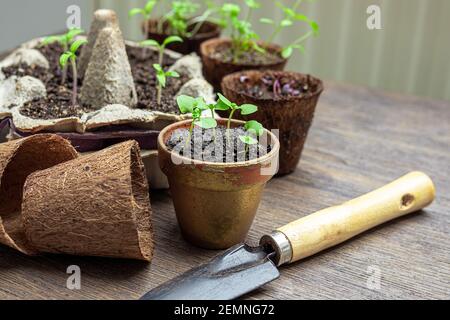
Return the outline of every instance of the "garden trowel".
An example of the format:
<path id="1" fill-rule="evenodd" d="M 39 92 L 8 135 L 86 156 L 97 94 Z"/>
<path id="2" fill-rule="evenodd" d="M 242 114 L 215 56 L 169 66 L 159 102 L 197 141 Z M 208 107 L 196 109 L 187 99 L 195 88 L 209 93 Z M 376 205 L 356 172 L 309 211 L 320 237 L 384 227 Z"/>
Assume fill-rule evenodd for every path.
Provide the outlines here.
<path id="1" fill-rule="evenodd" d="M 338 206 L 327 208 L 288 224 L 261 238 L 260 247 L 251 247 L 245 244 L 238 245 L 213 259 L 208 263 L 185 273 L 145 294 L 141 299 L 148 300 L 205 300 L 224 300 L 237 298 L 279 277 L 278 267 L 284 264 L 292 263 L 350 239 L 354 236 L 387 221 L 424 208 L 433 201 L 435 194 L 434 186 L 431 180 L 426 174 L 419 172 L 412 172 L 383 187 L 367 194 Z"/>

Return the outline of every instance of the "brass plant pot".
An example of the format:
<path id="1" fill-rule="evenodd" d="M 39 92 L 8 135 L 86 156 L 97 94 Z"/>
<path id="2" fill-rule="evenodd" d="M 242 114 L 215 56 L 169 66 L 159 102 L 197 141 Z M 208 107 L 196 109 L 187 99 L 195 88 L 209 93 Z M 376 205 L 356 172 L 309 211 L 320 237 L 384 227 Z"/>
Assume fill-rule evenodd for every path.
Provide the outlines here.
<path id="1" fill-rule="evenodd" d="M 254 219 L 265 185 L 277 171 L 278 165 L 279 142 L 275 135 L 267 131 L 267 140 L 273 149 L 266 155 L 251 161 L 228 163 L 217 163 L 193 160 L 168 150 L 166 143 L 174 130 L 182 128 L 189 128 L 192 120 L 186 120 L 168 126 L 159 134 L 158 141 L 159 164 L 163 172 L 167 175 L 177 218 L 182 233 L 186 240 L 200 247 L 210 249 L 225 249 L 244 241 Z M 235 120 L 231 123 L 233 127 L 241 125 L 245 122 Z M 226 120 L 218 120 L 219 124 L 225 124 Z"/>

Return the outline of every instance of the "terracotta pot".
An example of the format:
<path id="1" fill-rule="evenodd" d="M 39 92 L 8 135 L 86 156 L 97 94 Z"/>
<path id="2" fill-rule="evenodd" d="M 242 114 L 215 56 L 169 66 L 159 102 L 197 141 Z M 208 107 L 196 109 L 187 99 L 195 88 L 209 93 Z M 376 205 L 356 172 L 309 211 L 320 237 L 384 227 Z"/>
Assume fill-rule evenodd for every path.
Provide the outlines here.
<path id="1" fill-rule="evenodd" d="M 272 129 L 279 129 L 280 151 L 280 167 L 277 175 L 284 175 L 293 172 L 297 167 L 307 137 L 308 131 L 312 123 L 315 110 L 319 97 L 323 90 L 323 84 L 321 80 L 308 75 L 293 72 L 271 71 L 260 72 L 256 71 L 247 71 L 249 72 L 236 73 L 228 76 L 223 79 L 222 86 L 222 91 L 227 98 L 238 104 L 243 104 L 248 103 L 257 105 L 259 108 L 258 112 L 249 116 L 243 116 L 238 113 L 235 117 L 246 121 L 251 120 L 256 120 L 262 123 L 265 128 Z M 287 77 L 301 81 L 308 79 L 309 84 L 314 88 L 312 94 L 306 96 L 292 97 L 281 97 L 276 99 L 262 98 L 256 98 L 236 89 L 242 75 L 248 77 L 247 83 L 250 85 L 259 83 L 261 78 L 267 74 Z M 228 115 L 221 113 L 222 117 Z"/>
<path id="2" fill-rule="evenodd" d="M 219 37 L 221 33 L 221 29 L 218 25 L 211 22 L 206 21 L 195 36 L 189 38 L 183 37 L 183 43 L 174 43 L 170 44 L 167 48 L 182 54 L 189 54 L 195 52 L 200 55 L 200 46 L 202 42 L 215 38 Z M 165 32 L 161 33 L 157 31 L 158 19 L 152 19 L 147 21 L 148 25 L 148 31 L 147 38 L 156 40 L 160 43 L 164 41 L 168 36 L 173 34 Z M 167 30 L 167 23 L 165 23 L 162 30 Z"/>
<path id="3" fill-rule="evenodd" d="M 220 91 L 222 78 L 227 75 L 235 72 L 247 70 L 284 70 L 285 67 L 288 60 L 281 57 L 281 52 L 282 48 L 274 44 L 266 45 L 260 45 L 269 51 L 280 54 L 280 61 L 274 63 L 261 65 L 253 64 L 245 64 L 225 62 L 212 57 L 211 55 L 224 47 L 229 47 L 231 43 L 230 39 L 222 38 L 216 38 L 204 42 L 201 44 L 200 51 L 202 59 L 204 71 L 204 75 L 207 81 L 213 85 L 216 91 Z"/>
<path id="4" fill-rule="evenodd" d="M 182 128 L 189 128 L 191 121 L 185 120 L 168 126 L 159 134 L 158 141 L 159 164 L 163 172 L 167 175 L 177 217 L 183 236 L 190 242 L 198 246 L 209 249 L 225 249 L 244 241 L 256 213 L 266 182 L 271 179 L 276 171 L 279 147 L 278 139 L 269 132 L 267 137 L 272 149 L 268 154 L 252 161 L 229 163 L 216 163 L 192 160 L 169 151 L 165 144 L 174 130 Z M 233 121 L 232 126 L 244 125 L 242 121 Z M 225 124 L 225 120 L 219 120 L 219 124 Z"/>

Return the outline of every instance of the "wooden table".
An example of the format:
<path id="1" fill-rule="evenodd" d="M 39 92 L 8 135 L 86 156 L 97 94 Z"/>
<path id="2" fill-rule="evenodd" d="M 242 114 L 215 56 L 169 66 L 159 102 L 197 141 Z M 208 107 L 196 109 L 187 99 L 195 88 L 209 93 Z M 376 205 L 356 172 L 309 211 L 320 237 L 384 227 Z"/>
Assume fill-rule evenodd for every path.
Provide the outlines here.
<path id="1" fill-rule="evenodd" d="M 283 268 L 280 279 L 245 297 L 251 299 L 405 299 L 450 298 L 450 103 L 385 93 L 354 86 L 327 83 L 326 90 L 320 101 L 315 118 L 299 168 L 293 175 L 269 181 L 257 216 L 248 238 L 249 243 L 256 243 L 262 234 L 293 220 L 325 207 L 337 204 L 378 187 L 412 170 L 421 170 L 433 177 L 437 190 L 437 197 L 434 203 L 424 211 L 397 220 L 367 232 L 353 240 L 303 261 Z M 66 256 L 27 257 L 6 247 L 0 247 L 0 299 L 137 299 L 149 289 L 213 257 L 217 252 L 203 250 L 190 246 L 180 237 L 170 197 L 165 193 L 151 193 L 156 237 L 156 253 L 152 264 L 132 261 Z M 67 290 L 66 285 L 68 265 L 78 265 L 82 269 L 81 290 Z M 370 289 L 367 284 L 373 272 L 381 274 L 380 290 Z"/>

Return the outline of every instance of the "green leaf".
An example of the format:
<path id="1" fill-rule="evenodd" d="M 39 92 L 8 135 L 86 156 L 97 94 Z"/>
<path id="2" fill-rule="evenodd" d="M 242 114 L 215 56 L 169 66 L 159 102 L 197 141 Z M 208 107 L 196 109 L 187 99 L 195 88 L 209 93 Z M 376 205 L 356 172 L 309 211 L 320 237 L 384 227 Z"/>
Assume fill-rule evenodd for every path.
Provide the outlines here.
<path id="1" fill-rule="evenodd" d="M 239 108 L 242 115 L 246 115 L 253 114 L 253 113 L 257 112 L 258 108 L 256 105 L 250 104 L 244 104 L 239 107 Z"/>
<path id="2" fill-rule="evenodd" d="M 161 65 L 157 64 L 153 64 L 153 68 L 158 72 L 164 72 L 163 67 L 162 69 Z"/>
<path id="3" fill-rule="evenodd" d="M 179 73 L 178 73 L 175 71 L 169 71 L 164 74 L 168 77 L 178 78 L 180 77 Z"/>
<path id="4" fill-rule="evenodd" d="M 196 123 L 198 126 L 204 129 L 209 129 L 217 127 L 217 122 L 215 119 L 211 118 L 202 118 L 200 119 L 199 119 L 198 123 Z"/>
<path id="5" fill-rule="evenodd" d="M 208 107 L 206 103 L 202 97 L 199 97 L 195 99 L 195 107 L 196 107 L 201 110 L 205 110 L 209 108 Z"/>
<path id="6" fill-rule="evenodd" d="M 245 0 L 246 5 L 251 8 L 254 9 L 260 8 L 261 6 L 262 5 L 255 0 Z"/>
<path id="7" fill-rule="evenodd" d="M 148 1 L 144 8 L 145 13 L 148 15 L 152 12 L 155 5 L 156 5 L 157 1 L 153 0 L 149 0 L 151 1 Z"/>
<path id="8" fill-rule="evenodd" d="M 305 47 L 303 45 L 297 44 L 298 45 L 293 45 L 292 47 L 299 50 L 301 53 L 305 53 Z"/>
<path id="9" fill-rule="evenodd" d="M 42 40 L 42 44 L 45 45 L 46 45 L 56 42 L 61 42 L 61 36 L 49 36 L 47 37 Z"/>
<path id="10" fill-rule="evenodd" d="M 71 52 L 67 52 L 63 53 L 60 57 L 59 64 L 60 62 L 61 67 L 65 67 L 70 58 L 71 58 L 75 55 Z"/>
<path id="11" fill-rule="evenodd" d="M 79 39 L 81 40 L 77 40 L 71 45 L 70 50 L 74 55 L 80 47 L 85 44 L 89 42 L 85 39 Z"/>
<path id="12" fill-rule="evenodd" d="M 196 99 L 192 97 L 185 95 L 181 95 L 177 97 L 177 102 L 179 109 L 182 114 L 191 113 L 192 113 L 193 110 L 195 105 Z"/>
<path id="13" fill-rule="evenodd" d="M 218 109 L 221 110 L 227 110 L 227 109 L 232 107 L 232 102 L 226 98 L 226 97 L 219 93 L 217 93 L 218 97 L 219 97 L 219 101 L 221 102 L 229 108 L 223 109 Z"/>
<path id="14" fill-rule="evenodd" d="M 241 10 L 239 6 L 235 4 L 231 3 L 225 3 L 222 7 L 221 11 L 228 14 L 231 18 L 239 16 Z"/>
<path id="15" fill-rule="evenodd" d="M 264 132 L 264 129 L 262 124 L 255 120 L 251 120 L 247 122 L 246 122 L 245 126 L 244 126 L 246 130 L 253 134 L 257 136 L 261 136 Z"/>
<path id="16" fill-rule="evenodd" d="M 170 36 L 166 38 L 163 42 L 162 46 L 165 47 L 169 44 L 171 43 L 178 42 L 183 42 L 183 39 L 181 37 L 177 36 Z"/>
<path id="17" fill-rule="evenodd" d="M 310 21 L 310 26 L 314 33 L 314 35 L 318 35 L 319 33 L 319 25 L 314 21 Z"/>
<path id="18" fill-rule="evenodd" d="M 196 108 L 194 108 L 192 112 L 192 115 L 193 119 L 197 120 L 197 122 L 199 118 L 200 119 L 202 111 L 200 109 Z"/>
<path id="19" fill-rule="evenodd" d="M 293 53 L 293 46 L 289 46 L 285 48 L 284 48 L 281 53 L 282 57 L 285 59 L 289 58 Z"/>
<path id="20" fill-rule="evenodd" d="M 244 143 L 249 145 L 253 145 L 258 143 L 258 142 L 255 138 L 248 136 L 239 136 L 239 139 Z"/>
<path id="21" fill-rule="evenodd" d="M 293 17 L 296 20 L 301 21 L 305 21 L 309 23 L 310 21 L 310 20 L 306 15 L 295 13 Z"/>
<path id="22" fill-rule="evenodd" d="M 293 22 L 292 21 L 288 19 L 285 19 L 280 22 L 280 26 L 284 27 L 288 27 L 293 25 Z"/>
<path id="23" fill-rule="evenodd" d="M 275 23 L 274 20 L 267 18 L 262 18 L 259 20 L 261 23 L 273 25 Z"/>
<path id="24" fill-rule="evenodd" d="M 147 40 L 145 40 L 140 42 L 141 47 L 142 46 L 155 47 L 160 48 L 160 44 L 155 40 L 151 39 Z"/>
<path id="25" fill-rule="evenodd" d="M 134 8 L 130 10 L 128 14 L 130 18 L 131 17 L 139 14 L 145 15 L 145 13 L 143 9 L 138 8 Z"/>
<path id="26" fill-rule="evenodd" d="M 159 84 L 160 84 L 160 86 L 164 88 L 166 85 L 166 75 L 162 72 L 163 73 L 159 72 L 158 72 L 156 76 Z"/>
<path id="27" fill-rule="evenodd" d="M 67 43 L 71 42 L 74 37 L 78 35 L 83 33 L 84 31 L 82 29 L 76 28 L 72 28 L 74 29 L 70 29 L 65 36 Z"/>

